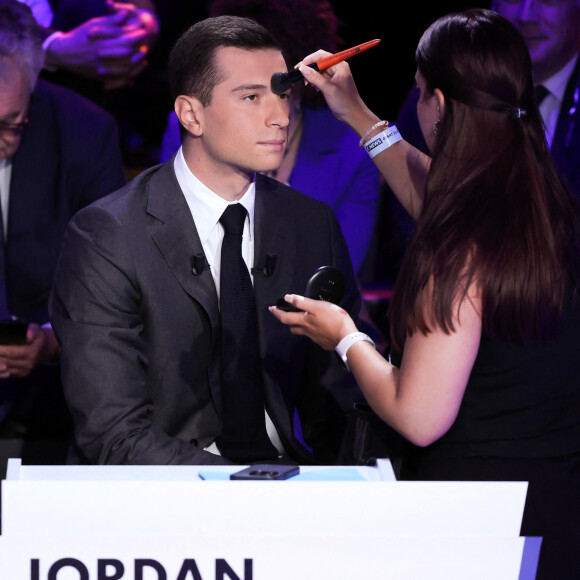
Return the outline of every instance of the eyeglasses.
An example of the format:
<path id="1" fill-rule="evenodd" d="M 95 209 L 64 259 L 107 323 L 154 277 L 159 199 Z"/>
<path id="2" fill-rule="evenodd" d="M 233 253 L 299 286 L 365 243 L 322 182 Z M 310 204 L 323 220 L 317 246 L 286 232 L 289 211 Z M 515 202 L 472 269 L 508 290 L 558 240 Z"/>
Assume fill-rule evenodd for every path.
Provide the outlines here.
<path id="1" fill-rule="evenodd" d="M 9 123 L 0 121 L 0 135 L 16 136 L 20 136 L 28 124 L 30 119 L 26 118 L 23 122 L 17 123 Z"/>

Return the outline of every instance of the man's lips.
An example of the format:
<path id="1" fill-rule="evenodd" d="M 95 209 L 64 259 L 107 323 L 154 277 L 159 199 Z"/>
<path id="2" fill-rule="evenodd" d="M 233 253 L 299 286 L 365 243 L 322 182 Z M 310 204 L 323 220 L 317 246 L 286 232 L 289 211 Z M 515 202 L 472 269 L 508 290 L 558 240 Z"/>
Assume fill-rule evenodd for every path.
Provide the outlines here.
<path id="1" fill-rule="evenodd" d="M 276 150 L 283 149 L 286 142 L 285 139 L 274 139 L 272 140 L 261 141 L 257 144 L 267 147 L 271 148 Z"/>
<path id="2" fill-rule="evenodd" d="M 547 35 L 535 26 L 530 26 L 520 25 L 519 29 L 527 44 L 531 42 L 536 43 L 546 40 L 548 38 Z"/>

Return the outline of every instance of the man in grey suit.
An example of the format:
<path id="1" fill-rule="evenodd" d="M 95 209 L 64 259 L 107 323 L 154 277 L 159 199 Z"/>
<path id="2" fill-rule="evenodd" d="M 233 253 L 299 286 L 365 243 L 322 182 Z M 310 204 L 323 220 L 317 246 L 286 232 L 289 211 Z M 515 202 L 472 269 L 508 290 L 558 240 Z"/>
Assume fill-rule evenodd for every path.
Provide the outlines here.
<path id="1" fill-rule="evenodd" d="M 310 275 L 322 265 L 333 265 L 345 274 L 346 290 L 342 306 L 356 316 L 359 298 L 345 241 L 330 207 L 260 174 L 277 167 L 283 158 L 288 122 L 288 96 L 274 94 L 270 87 L 271 74 L 287 69 L 275 39 L 261 26 L 246 18 L 224 16 L 199 21 L 182 36 L 171 53 L 169 69 L 175 106 L 183 131 L 183 145 L 171 161 L 147 170 L 123 188 L 81 211 L 71 222 L 63 248 L 51 302 L 51 318 L 61 346 L 65 395 L 75 423 L 75 440 L 69 461 L 105 464 L 194 464 L 233 463 L 219 437 L 228 426 L 223 412 L 225 395 L 220 367 L 231 353 L 220 353 L 220 265 L 220 254 L 224 230 L 219 220 L 226 207 L 240 203 L 247 210 L 241 251 L 252 275 L 257 312 L 260 372 L 263 383 L 263 416 L 270 441 L 278 452 L 275 461 L 307 464 L 336 462 L 347 413 L 360 393 L 334 353 L 328 353 L 301 337 L 292 334 L 267 311 L 286 292 L 303 291 Z"/>

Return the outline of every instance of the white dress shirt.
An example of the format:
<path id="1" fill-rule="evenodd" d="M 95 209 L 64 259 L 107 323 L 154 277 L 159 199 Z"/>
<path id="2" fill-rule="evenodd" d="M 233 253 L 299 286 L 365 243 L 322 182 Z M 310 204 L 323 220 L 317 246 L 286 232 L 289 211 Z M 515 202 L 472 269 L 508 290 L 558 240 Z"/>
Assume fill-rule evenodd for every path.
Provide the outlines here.
<path id="1" fill-rule="evenodd" d="M 0 163 L 0 205 L 2 213 L 4 239 L 4 243 L 7 238 L 8 221 L 9 201 L 9 195 L 11 179 L 12 165 L 11 158 L 4 158 Z"/>
<path id="2" fill-rule="evenodd" d="M 216 194 L 201 182 L 190 170 L 184 158 L 181 147 L 175 156 L 174 167 L 177 179 L 190 210 L 207 260 L 209 264 L 219 298 L 220 285 L 221 248 L 224 234 L 224 230 L 219 220 L 228 205 L 235 203 L 240 203 L 246 208 L 248 215 L 244 225 L 242 244 L 242 255 L 252 278 L 251 269 L 253 263 L 254 247 L 254 234 L 255 181 L 251 183 L 244 195 L 237 202 L 229 202 Z M 273 423 L 265 410 L 266 427 L 269 438 L 280 454 L 284 451 L 282 443 Z M 219 455 L 216 444 L 212 443 L 206 450 Z"/>

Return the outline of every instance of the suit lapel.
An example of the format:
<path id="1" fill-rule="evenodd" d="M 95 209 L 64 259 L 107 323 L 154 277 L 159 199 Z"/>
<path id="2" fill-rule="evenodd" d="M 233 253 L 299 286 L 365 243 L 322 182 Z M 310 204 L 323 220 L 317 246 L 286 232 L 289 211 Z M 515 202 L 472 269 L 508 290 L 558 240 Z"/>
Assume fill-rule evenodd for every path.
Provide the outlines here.
<path id="1" fill-rule="evenodd" d="M 266 310 L 267 306 L 275 304 L 277 299 L 289 291 L 294 272 L 295 254 L 295 228 L 293 224 L 294 217 L 284 211 L 284 202 L 280 199 L 283 194 L 280 186 L 275 180 L 267 180 L 259 174 L 256 183 L 254 267 L 254 284 L 259 312 Z M 269 276 L 263 271 L 268 262 L 275 261 Z M 269 318 L 273 317 L 268 312 Z"/>
<path id="2" fill-rule="evenodd" d="M 580 106 L 578 99 L 580 92 L 580 57 L 568 82 L 561 108 L 551 149 L 551 154 L 556 164 L 564 176 L 571 179 L 580 165 L 580 157 L 577 153 L 580 149 Z"/>
<path id="3" fill-rule="evenodd" d="M 157 220 L 152 229 L 152 239 L 175 277 L 186 292 L 206 310 L 215 330 L 219 325 L 219 313 L 215 285 L 209 268 L 194 276 L 193 269 L 193 256 L 204 253 L 201 242 L 187 203 L 177 181 L 173 168 L 173 163 L 170 161 L 152 176 L 148 186 L 147 199 L 147 212 Z"/>
<path id="4" fill-rule="evenodd" d="M 254 269 L 254 281 L 260 333 L 260 346 L 265 372 L 265 394 L 267 409 L 277 428 L 283 432 L 290 441 L 293 430 L 284 395 L 281 388 L 284 383 L 283 377 L 278 377 L 279 380 L 270 380 L 269 373 L 265 371 L 270 365 L 268 361 L 273 360 L 280 356 L 280 349 L 283 349 L 283 341 L 279 338 L 281 334 L 285 336 L 288 331 L 284 328 L 281 332 L 281 325 L 268 310 L 268 306 L 275 305 L 277 300 L 291 290 L 295 267 L 296 249 L 296 229 L 294 225 L 295 216 L 286 212 L 282 187 L 277 182 L 258 175 L 256 182 Z M 272 273 L 268 276 L 261 271 L 268 255 L 276 257 Z"/>

